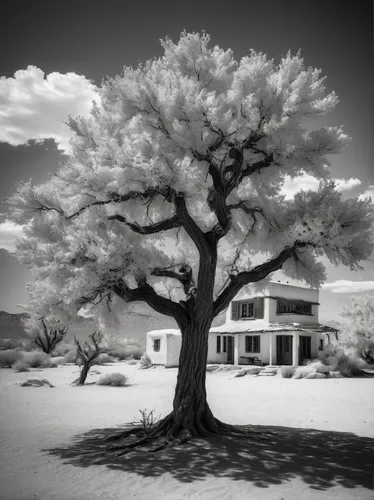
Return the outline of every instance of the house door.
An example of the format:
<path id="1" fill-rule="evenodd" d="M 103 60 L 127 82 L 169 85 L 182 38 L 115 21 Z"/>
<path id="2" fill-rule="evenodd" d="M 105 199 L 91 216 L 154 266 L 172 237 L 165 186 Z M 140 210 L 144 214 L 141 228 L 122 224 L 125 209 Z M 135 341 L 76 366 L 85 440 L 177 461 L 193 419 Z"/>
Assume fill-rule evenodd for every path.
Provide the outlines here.
<path id="1" fill-rule="evenodd" d="M 234 337 L 230 336 L 228 336 L 227 339 L 227 363 L 229 364 L 233 364 L 234 362 Z"/>
<path id="2" fill-rule="evenodd" d="M 277 365 L 292 365 L 292 357 L 293 337 L 290 335 L 277 335 Z"/>
<path id="3" fill-rule="evenodd" d="M 306 360 L 310 360 L 311 358 L 311 337 L 309 336 L 300 336 L 299 341 L 299 365 L 302 365 L 303 361 Z"/>

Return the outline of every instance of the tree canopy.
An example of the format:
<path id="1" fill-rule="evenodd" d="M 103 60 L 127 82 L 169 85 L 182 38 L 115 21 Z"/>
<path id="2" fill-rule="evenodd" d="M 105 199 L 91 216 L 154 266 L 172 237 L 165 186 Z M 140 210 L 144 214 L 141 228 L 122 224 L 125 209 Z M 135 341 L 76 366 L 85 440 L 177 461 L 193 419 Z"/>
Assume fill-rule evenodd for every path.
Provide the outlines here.
<path id="1" fill-rule="evenodd" d="M 32 307 L 47 320 L 72 316 L 85 304 L 109 304 L 119 298 L 127 302 L 142 300 L 159 312 L 173 317 L 181 327 L 196 303 L 212 302 L 212 317 L 224 310 L 243 285 L 260 282 L 280 268 L 289 276 L 317 287 L 325 280 L 324 266 L 318 259 L 325 255 L 334 265 L 343 264 L 357 270 L 372 251 L 372 207 L 370 199 L 343 199 L 331 179 L 328 157 L 339 152 L 350 140 L 340 127 L 317 128 L 318 118 L 334 108 L 339 100 L 334 92 L 327 92 L 321 70 L 306 67 L 300 53 L 286 55 L 278 64 L 261 52 L 252 51 L 237 62 L 232 51 L 210 46 L 209 35 L 183 32 L 177 44 L 168 38 L 161 41 L 165 55 L 134 68 L 125 66 L 122 75 L 106 79 L 99 90 L 100 102 L 94 103 L 90 118 L 69 118 L 68 125 L 75 132 L 71 154 L 49 181 L 39 186 L 26 181 L 9 201 L 11 219 L 24 225 L 24 236 L 17 244 L 17 256 L 20 262 L 31 270 L 35 279 L 29 288 Z M 293 178 L 305 172 L 320 180 L 320 190 L 299 192 L 289 201 L 281 191 L 286 174 Z M 206 270 L 213 265 L 214 275 Z"/>

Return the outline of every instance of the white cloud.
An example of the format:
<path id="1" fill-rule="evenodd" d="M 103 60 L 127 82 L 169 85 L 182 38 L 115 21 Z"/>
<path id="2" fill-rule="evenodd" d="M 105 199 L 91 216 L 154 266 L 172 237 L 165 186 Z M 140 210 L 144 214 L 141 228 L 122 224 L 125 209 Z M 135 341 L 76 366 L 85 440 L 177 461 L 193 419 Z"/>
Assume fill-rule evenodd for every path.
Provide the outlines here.
<path id="1" fill-rule="evenodd" d="M 15 251 L 15 239 L 22 235 L 22 226 L 12 223 L 14 222 L 6 221 L 0 224 L 0 248 L 4 249 L 11 253 Z"/>
<path id="2" fill-rule="evenodd" d="M 370 185 L 368 189 L 363 192 L 359 197 L 359 199 L 363 200 L 363 199 L 371 197 L 374 202 L 374 185 Z"/>
<path id="3" fill-rule="evenodd" d="M 322 289 L 325 291 L 329 291 L 333 293 L 359 293 L 363 292 L 374 291 L 374 281 L 355 281 L 341 280 L 337 280 L 337 281 L 329 283 L 322 285 Z"/>
<path id="4" fill-rule="evenodd" d="M 319 187 L 320 181 L 314 177 L 308 174 L 304 174 L 293 179 L 289 176 L 285 176 L 285 180 L 282 188 L 282 192 L 286 197 L 288 199 L 292 199 L 295 194 L 301 190 L 306 191 L 308 190 L 317 191 Z M 332 179 L 336 184 L 336 190 L 340 192 L 348 190 L 353 188 L 361 184 L 360 180 L 356 178 L 344 179 L 336 179 Z"/>
<path id="5" fill-rule="evenodd" d="M 67 121 L 69 113 L 74 117 L 80 115 L 85 117 L 89 114 L 93 100 L 100 101 L 99 97 L 93 84 L 83 76 L 72 73 L 62 74 L 55 72 L 45 75 L 42 70 L 34 66 L 28 66 L 27 70 L 20 70 L 15 73 L 13 78 L 0 77 L 0 142 L 5 142 L 15 146 L 25 144 L 30 140 L 42 141 L 49 138 L 55 139 L 58 149 L 69 152 L 69 141 L 72 135 L 70 129 L 63 123 Z"/>

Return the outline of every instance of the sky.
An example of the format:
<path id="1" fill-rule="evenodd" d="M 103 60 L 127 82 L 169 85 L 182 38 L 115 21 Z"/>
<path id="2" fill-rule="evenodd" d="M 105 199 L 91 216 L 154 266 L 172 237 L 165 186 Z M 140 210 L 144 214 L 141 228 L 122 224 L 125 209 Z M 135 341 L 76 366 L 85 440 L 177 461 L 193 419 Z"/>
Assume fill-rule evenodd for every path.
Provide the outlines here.
<path id="1" fill-rule="evenodd" d="M 132 66 L 163 54 L 159 39 L 170 35 L 176 42 L 182 30 L 199 32 L 203 30 L 211 36 L 212 44 L 233 49 L 237 61 L 252 49 L 264 52 L 277 61 L 290 50 L 294 53 L 300 48 L 306 65 L 321 68 L 327 77 L 327 88 L 336 92 L 341 100 L 337 108 L 321 120 L 321 125 L 343 125 L 346 133 L 353 138 L 352 143 L 339 155 L 332 158 L 332 173 L 345 197 L 374 195 L 373 135 L 374 83 L 373 6 L 371 1 L 344 2 L 338 1 L 269 0 L 255 1 L 232 0 L 228 2 L 192 0 L 188 2 L 139 0 L 135 2 L 111 0 L 104 2 L 80 0 L 57 2 L 39 0 L 23 3 L 21 9 L 16 2 L 5 1 L 2 5 L 3 13 L 0 17 L 0 44 L 2 51 L 0 62 L 0 199 L 11 196 L 19 182 L 32 178 L 35 183 L 45 182 L 64 158 L 69 142 L 69 131 L 64 123 L 70 115 L 86 115 L 96 95 L 95 89 L 106 75 L 113 76 L 122 72 L 123 66 Z M 374 262 L 366 262 L 363 271 L 353 272 L 342 266 L 336 268 L 327 263 L 328 280 L 320 294 L 320 320 L 337 320 L 340 307 L 352 293 L 368 292 L 374 295 Z M 0 310 L 18 312 L 17 304 L 27 302 L 26 282 L 31 280 L 30 272 L 21 268 L 11 254 L 18 231 L 3 215 L 0 219 Z M 313 179 L 305 177 L 297 185 L 290 182 L 284 186 L 290 197 L 299 187 L 313 187 Z"/>

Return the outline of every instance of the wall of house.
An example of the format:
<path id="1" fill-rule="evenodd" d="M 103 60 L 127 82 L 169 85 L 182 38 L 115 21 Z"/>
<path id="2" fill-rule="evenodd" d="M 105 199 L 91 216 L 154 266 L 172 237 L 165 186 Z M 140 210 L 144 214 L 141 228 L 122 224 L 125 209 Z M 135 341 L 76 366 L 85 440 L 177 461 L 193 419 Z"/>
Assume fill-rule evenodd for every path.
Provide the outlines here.
<path id="1" fill-rule="evenodd" d="M 167 349 L 166 334 L 163 332 L 158 333 L 156 332 L 147 333 L 146 346 L 146 352 L 151 360 L 153 364 L 165 365 L 167 360 Z M 160 350 L 157 352 L 155 352 L 153 347 L 155 339 L 160 339 Z"/>
<path id="2" fill-rule="evenodd" d="M 176 335 L 171 333 L 166 335 L 167 353 L 165 367 L 177 367 L 179 364 L 179 358 L 181 346 L 181 335 Z"/>
<path id="3" fill-rule="evenodd" d="M 239 347 L 239 364 L 247 364 L 247 360 L 243 359 L 240 359 L 240 356 L 246 356 L 257 357 L 264 363 L 269 364 L 269 358 L 270 338 L 269 333 L 262 333 L 246 334 L 248 333 L 238 335 Z M 260 335 L 260 353 L 247 353 L 245 349 L 246 342 L 245 337 L 248 336 L 255 336 Z"/>
<path id="4" fill-rule="evenodd" d="M 293 299 L 304 300 L 310 302 L 319 302 L 319 290 L 307 288 L 290 286 L 286 284 L 271 282 L 268 288 L 268 296 L 277 296 L 289 299 Z M 274 299 L 265 299 L 265 303 L 268 303 L 268 319 L 270 323 L 276 322 L 277 323 L 296 323 L 305 324 L 305 325 L 318 323 L 318 305 L 312 305 L 312 315 L 298 314 L 277 314 L 277 301 Z"/>
<path id="5" fill-rule="evenodd" d="M 222 352 L 223 346 L 223 336 L 225 335 L 220 334 L 210 333 L 209 335 L 208 348 L 207 363 L 212 364 L 227 364 L 227 352 Z M 217 353 L 217 336 L 221 336 L 221 353 Z"/>

